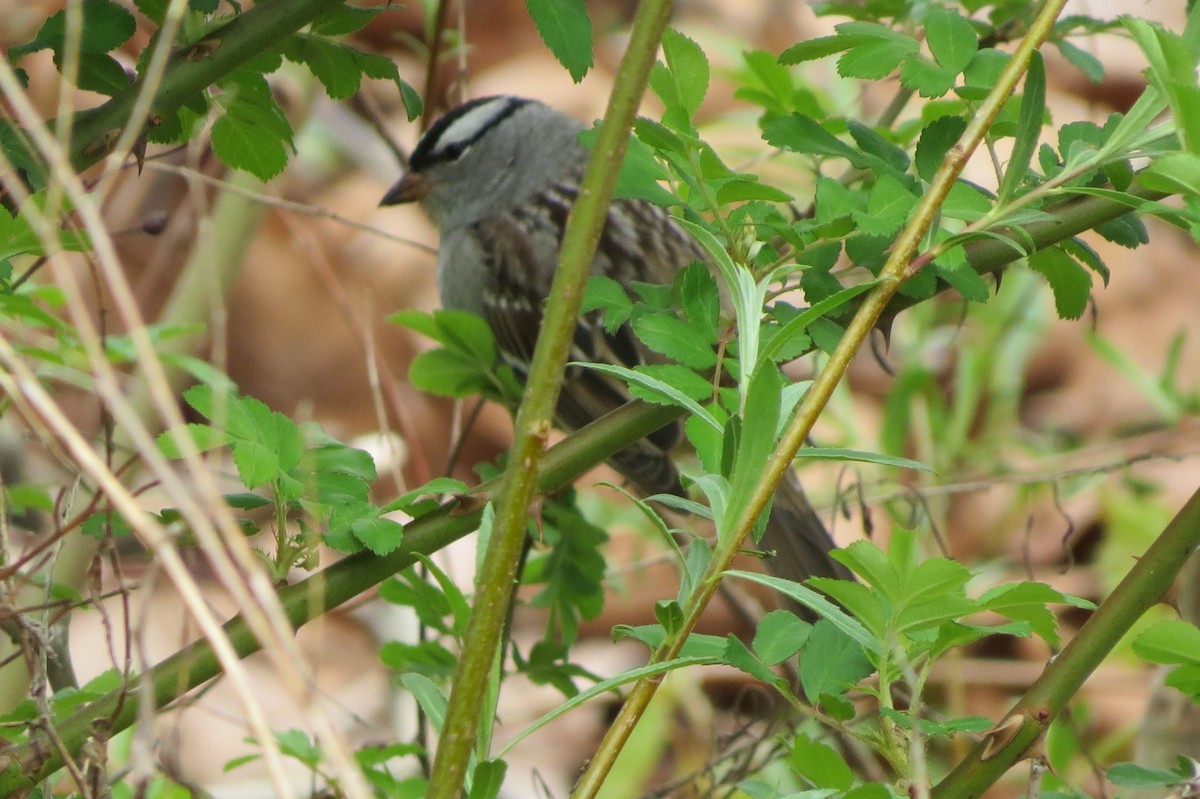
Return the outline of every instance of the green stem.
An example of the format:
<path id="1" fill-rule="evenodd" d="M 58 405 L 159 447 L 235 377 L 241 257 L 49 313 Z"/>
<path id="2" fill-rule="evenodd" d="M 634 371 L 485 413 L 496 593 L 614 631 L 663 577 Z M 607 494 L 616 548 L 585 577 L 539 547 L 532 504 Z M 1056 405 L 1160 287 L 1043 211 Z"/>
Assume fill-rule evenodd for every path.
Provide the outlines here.
<path id="1" fill-rule="evenodd" d="M 298 30 L 328 9 L 342 4 L 342 0 L 263 0 L 202 39 L 174 54 L 167 65 L 152 106 L 152 116 L 167 116 L 179 110 L 185 102 L 258 54 L 272 50 L 279 40 Z M 72 165 L 80 172 L 107 156 L 128 123 L 142 88 L 140 81 L 97 108 L 77 114 L 72 132 L 70 158 Z"/>
<path id="2" fill-rule="evenodd" d="M 505 475 L 506 487 L 498 502 L 495 525 L 478 581 L 479 586 L 465 638 L 466 644 L 457 666 L 442 735 L 430 778 L 429 799 L 459 799 L 480 724 L 491 724 L 479 714 L 502 635 L 529 520 L 529 510 L 537 489 L 536 481 L 581 306 L 583 294 L 624 153 L 630 129 L 670 14 L 671 0 L 647 0 L 639 6 L 606 113 L 591 154 L 575 205 L 568 219 L 554 280 L 531 365 L 527 389 L 515 423 L 515 438 Z"/>
<path id="3" fill-rule="evenodd" d="M 1089 676 L 1142 615 L 1162 598 L 1187 560 L 1200 545 L 1200 493 L 1198 489 L 1127 575 L 1035 682 L 1004 719 L 931 793 L 932 799 L 964 799 L 981 796 L 1012 766 L 1024 757 Z"/>

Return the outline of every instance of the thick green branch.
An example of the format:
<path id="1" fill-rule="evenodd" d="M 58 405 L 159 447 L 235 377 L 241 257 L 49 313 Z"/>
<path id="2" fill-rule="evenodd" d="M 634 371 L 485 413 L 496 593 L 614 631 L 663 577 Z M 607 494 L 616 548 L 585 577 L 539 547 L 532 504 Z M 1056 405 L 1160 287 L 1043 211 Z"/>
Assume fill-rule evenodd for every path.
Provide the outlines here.
<path id="1" fill-rule="evenodd" d="M 1162 598 L 1187 560 L 1200 546 L 1200 493 L 1199 489 L 1190 499 L 1117 587 L 1088 620 L 1062 652 L 1050 664 L 996 729 L 931 792 L 932 799 L 970 799 L 983 795 L 1008 769 L 1025 756 L 1090 675 L 1143 614 Z"/>

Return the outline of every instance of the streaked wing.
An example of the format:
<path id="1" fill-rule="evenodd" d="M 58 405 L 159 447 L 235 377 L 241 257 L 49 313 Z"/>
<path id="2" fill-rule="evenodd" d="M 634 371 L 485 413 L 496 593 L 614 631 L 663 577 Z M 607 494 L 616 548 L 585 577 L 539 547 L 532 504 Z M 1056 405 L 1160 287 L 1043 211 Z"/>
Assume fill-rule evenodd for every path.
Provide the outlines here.
<path id="1" fill-rule="evenodd" d="M 479 251 L 487 260 L 484 315 L 494 333 L 498 346 L 515 367 L 521 370 L 532 358 L 545 300 L 539 287 L 550 285 L 561 243 L 553 235 L 562 229 L 575 197 L 575 187 L 567 183 L 553 185 L 538 198 L 507 214 L 479 221 L 471 229 Z M 625 285 L 637 280 L 669 284 L 678 270 L 700 257 L 698 248 L 662 209 L 642 202 L 619 201 L 611 205 L 593 265 L 593 273 L 606 275 Z M 557 410 L 561 425 L 576 430 L 630 400 L 624 384 L 592 370 L 571 366 L 565 376 Z M 613 458 L 613 465 L 647 492 L 679 492 L 678 478 L 666 454 L 680 439 L 681 427 L 673 424 Z M 631 367 L 652 359 L 626 325 L 610 335 L 601 324 L 597 313 L 581 316 L 575 331 L 571 361 L 613 363 Z"/>

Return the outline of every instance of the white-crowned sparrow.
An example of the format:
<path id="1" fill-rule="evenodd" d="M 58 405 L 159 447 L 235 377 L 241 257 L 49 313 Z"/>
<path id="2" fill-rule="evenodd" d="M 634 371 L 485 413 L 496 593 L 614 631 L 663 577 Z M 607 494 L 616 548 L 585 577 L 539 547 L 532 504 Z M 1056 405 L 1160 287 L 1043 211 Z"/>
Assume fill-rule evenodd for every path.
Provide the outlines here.
<path id="1" fill-rule="evenodd" d="M 472 100 L 449 111 L 431 126 L 413 151 L 406 174 L 382 199 L 383 206 L 420 201 L 442 236 L 436 267 L 443 306 L 477 313 L 487 321 L 503 354 L 517 367 L 531 360 L 568 213 L 575 199 L 588 154 L 577 138 L 584 125 L 567 115 L 536 101 L 506 95 Z M 662 208 L 641 200 L 613 200 L 591 270 L 628 286 L 634 281 L 669 284 L 678 270 L 707 256 L 700 247 Z M 846 577 L 849 572 L 827 555 L 835 545 L 794 479 L 782 482 L 760 546 L 777 554 L 767 562 L 773 572 L 796 581 L 811 575 Z M 613 457 L 609 463 L 645 493 L 681 493 L 678 474 L 668 453 L 681 437 L 680 425 L 672 425 Z M 569 369 L 557 408 L 560 424 L 575 430 L 629 400 L 621 386 L 589 369 Z M 574 359 L 636 365 L 647 353 L 627 327 L 610 336 L 594 317 L 584 316 L 576 330 Z"/>

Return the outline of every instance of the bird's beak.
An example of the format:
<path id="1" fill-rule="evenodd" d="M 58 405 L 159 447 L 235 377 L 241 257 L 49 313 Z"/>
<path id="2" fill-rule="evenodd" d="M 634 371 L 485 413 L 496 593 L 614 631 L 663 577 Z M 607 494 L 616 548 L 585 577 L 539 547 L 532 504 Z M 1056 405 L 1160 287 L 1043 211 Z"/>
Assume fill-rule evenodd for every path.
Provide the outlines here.
<path id="1" fill-rule="evenodd" d="M 408 172 L 385 194 L 380 203 L 381 206 L 390 206 L 414 202 L 423 199 L 429 193 L 430 187 L 429 181 L 419 173 Z"/>

